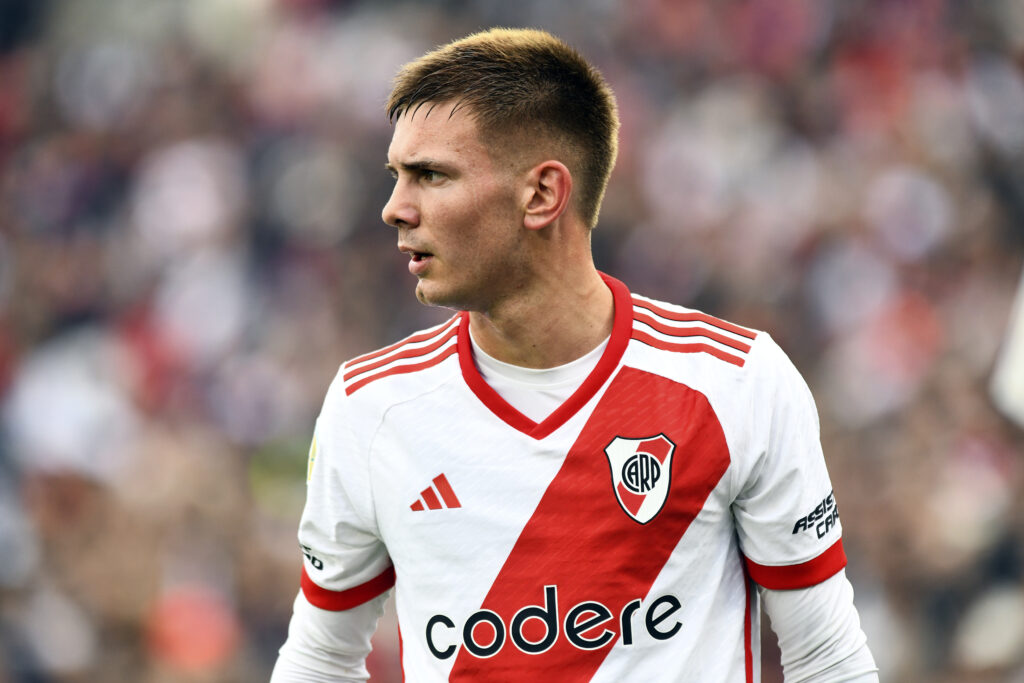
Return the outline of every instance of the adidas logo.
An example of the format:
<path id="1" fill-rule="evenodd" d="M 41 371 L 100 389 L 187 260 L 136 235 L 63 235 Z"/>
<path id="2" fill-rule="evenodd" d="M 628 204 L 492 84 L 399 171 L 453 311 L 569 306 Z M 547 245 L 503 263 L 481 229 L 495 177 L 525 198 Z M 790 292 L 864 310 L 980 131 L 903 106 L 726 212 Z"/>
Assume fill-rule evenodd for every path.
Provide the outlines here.
<path id="1" fill-rule="evenodd" d="M 410 505 L 411 511 L 437 510 L 447 508 L 460 508 L 461 504 L 443 472 L 432 480 L 432 485 L 421 492 L 419 499 Z"/>

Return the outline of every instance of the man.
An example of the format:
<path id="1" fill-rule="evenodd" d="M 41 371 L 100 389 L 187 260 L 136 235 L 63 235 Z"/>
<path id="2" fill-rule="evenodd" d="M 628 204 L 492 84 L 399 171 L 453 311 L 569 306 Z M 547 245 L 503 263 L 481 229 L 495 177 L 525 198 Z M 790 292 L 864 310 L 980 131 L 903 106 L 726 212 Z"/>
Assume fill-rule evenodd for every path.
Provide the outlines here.
<path id="1" fill-rule="evenodd" d="M 618 122 L 614 97 L 598 72 L 558 39 L 539 31 L 495 29 L 451 43 L 403 67 L 387 105 L 395 127 L 386 165 L 396 180 L 383 220 L 395 227 L 421 302 L 460 311 L 446 323 L 344 364 L 328 393 L 311 448 L 307 503 L 298 534 L 305 556 L 300 595 L 272 681 L 363 681 L 370 639 L 389 589 L 395 586 L 405 675 L 408 681 L 757 681 L 760 593 L 780 641 L 788 681 L 878 681 L 846 580 L 839 518 L 818 440 L 814 403 L 796 370 L 769 336 L 688 309 L 631 294 L 624 284 L 595 270 L 589 239 L 616 155 Z"/>

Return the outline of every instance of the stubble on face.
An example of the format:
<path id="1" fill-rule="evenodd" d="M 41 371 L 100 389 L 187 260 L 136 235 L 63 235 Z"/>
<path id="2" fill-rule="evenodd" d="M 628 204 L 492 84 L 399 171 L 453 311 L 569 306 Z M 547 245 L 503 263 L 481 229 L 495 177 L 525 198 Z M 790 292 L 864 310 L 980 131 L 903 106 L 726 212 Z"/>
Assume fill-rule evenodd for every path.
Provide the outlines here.
<path id="1" fill-rule="evenodd" d="M 441 105 L 404 116 L 397 123 L 389 157 L 396 166 L 426 158 L 439 160 L 453 171 L 440 185 L 412 185 L 409 191 L 416 204 L 420 221 L 416 226 L 399 227 L 399 241 L 421 246 L 432 253 L 430 263 L 417 277 L 416 297 L 422 304 L 466 310 L 487 312 L 522 287 L 529 272 L 521 215 L 517 203 L 515 155 L 495 153 L 485 142 L 469 112 L 462 108 L 449 115 L 450 108 Z"/>
<path id="2" fill-rule="evenodd" d="M 458 216 L 456 220 L 445 225 L 452 233 L 450 242 L 439 244 L 435 266 L 417 279 L 416 297 L 422 304 L 468 311 L 489 312 L 524 288 L 530 272 L 523 232 L 514 219 L 514 200 L 511 190 L 503 187 L 475 196 L 474 209 L 469 215 Z"/>

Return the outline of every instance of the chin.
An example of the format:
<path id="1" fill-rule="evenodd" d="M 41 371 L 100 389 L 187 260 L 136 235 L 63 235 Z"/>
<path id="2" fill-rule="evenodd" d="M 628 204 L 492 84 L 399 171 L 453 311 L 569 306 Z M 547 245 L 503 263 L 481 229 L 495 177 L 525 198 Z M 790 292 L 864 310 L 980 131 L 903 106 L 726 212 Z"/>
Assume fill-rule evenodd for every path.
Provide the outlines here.
<path id="1" fill-rule="evenodd" d="M 471 310 L 472 307 L 469 302 L 469 297 L 455 290 L 448 290 L 426 280 L 421 280 L 416 287 L 416 297 L 423 305 L 449 308 L 457 310 Z"/>
<path id="2" fill-rule="evenodd" d="M 430 306 L 446 306 L 450 305 L 448 301 L 450 297 L 446 296 L 444 292 L 437 287 L 435 283 L 429 283 L 424 280 L 420 280 L 416 287 L 415 294 L 420 303 Z"/>

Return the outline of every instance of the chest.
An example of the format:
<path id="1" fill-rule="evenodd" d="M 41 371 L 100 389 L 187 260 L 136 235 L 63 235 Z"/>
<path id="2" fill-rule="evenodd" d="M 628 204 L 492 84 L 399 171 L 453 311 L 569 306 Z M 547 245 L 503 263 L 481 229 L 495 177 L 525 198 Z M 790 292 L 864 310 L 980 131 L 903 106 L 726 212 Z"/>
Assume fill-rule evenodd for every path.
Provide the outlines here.
<path id="1" fill-rule="evenodd" d="M 548 437 L 538 440 L 512 428 L 469 396 L 454 392 L 431 405 L 412 403 L 390 413 L 374 442 L 372 475 L 375 505 L 381 532 L 399 576 L 423 590 L 450 584 L 451 569 L 458 566 L 473 594 L 502 582 L 507 590 L 536 591 L 538 586 L 570 584 L 585 575 L 593 581 L 619 585 L 623 576 L 649 585 L 692 525 L 721 526 L 729 523 L 728 491 L 719 485 L 732 462 L 721 425 L 704 396 L 682 384 L 632 368 L 623 368 L 594 403 Z"/>

